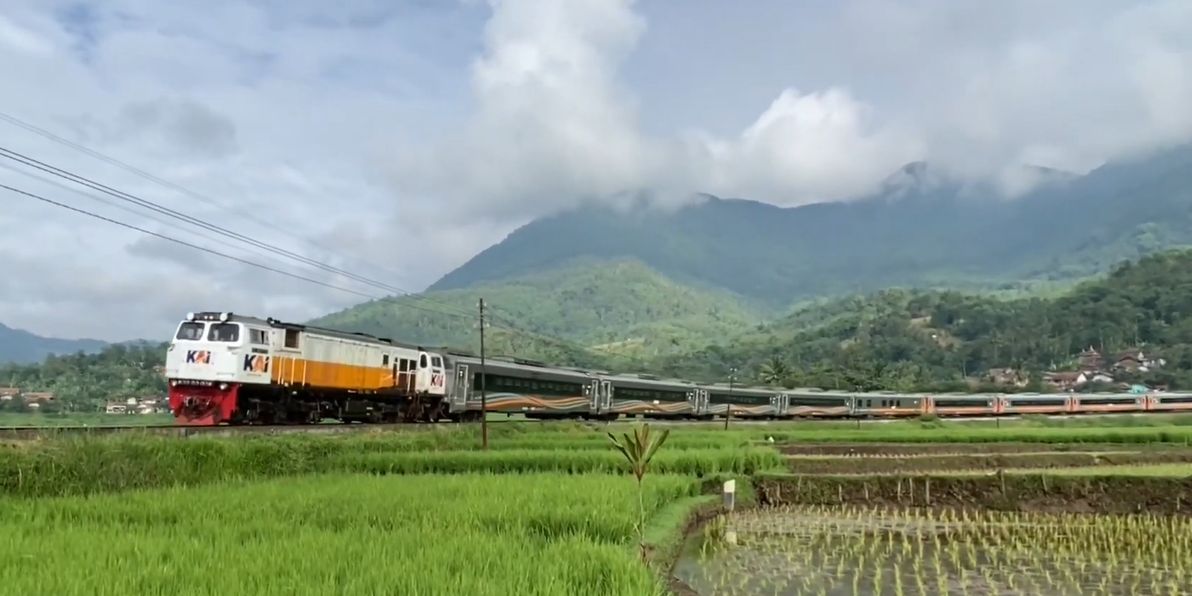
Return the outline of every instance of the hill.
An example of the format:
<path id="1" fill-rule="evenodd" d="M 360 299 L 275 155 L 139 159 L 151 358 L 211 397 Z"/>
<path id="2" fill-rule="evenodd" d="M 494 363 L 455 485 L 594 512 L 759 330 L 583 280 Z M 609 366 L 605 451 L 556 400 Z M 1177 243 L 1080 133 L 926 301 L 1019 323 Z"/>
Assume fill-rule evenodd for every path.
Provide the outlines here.
<path id="1" fill-rule="evenodd" d="M 782 208 L 754 201 L 706 196 L 681 210 L 665 211 L 644 206 L 622 211 L 590 206 L 530 222 L 436 282 L 431 290 L 459 289 L 563 265 L 577 259 L 636 259 L 672 279 L 689 285 L 722 288 L 778 308 L 809 298 L 855 294 L 902 286 L 974 290 L 1032 288 L 1045 284 L 1066 283 L 1106 271 L 1117 263 L 1170 248 L 1192 245 L 1192 148 L 1183 147 L 1125 162 L 1108 164 L 1081 177 L 1037 168 L 1026 172 L 1040 182 L 1030 193 L 1013 200 L 1001 199 L 993 185 L 961 182 L 925 163 L 912 163 L 891 175 L 878 194 L 857 201 Z"/>
<path id="2" fill-rule="evenodd" d="M 0 323 L 0 363 L 32 363 L 41 361 L 51 354 L 72 354 L 80 351 L 88 353 L 98 351 L 107 344 L 103 341 L 88 339 L 63 339 L 43 337 L 23 330 L 11 328 Z"/>
<path id="3" fill-rule="evenodd" d="M 1082 283 L 1060 297 L 1005 299 L 947 291 L 888 290 L 865 296 L 810 306 L 765 326 L 727 338 L 690 353 L 656 362 L 652 367 L 663 372 L 698 378 L 723 379 L 733 365 L 755 380 L 777 380 L 790 385 L 874 389 L 965 389 L 964 380 L 994 368 L 1011 367 L 1025 372 L 1037 382 L 1043 370 L 1075 370 L 1077 354 L 1090 347 L 1105 355 L 1141 351 L 1167 361 L 1165 368 L 1142 375 L 1122 378 L 1192 389 L 1192 251 L 1169 251 L 1120 265 L 1105 277 Z"/>
<path id="4" fill-rule="evenodd" d="M 680 352 L 760 323 L 769 312 L 725 291 L 689 287 L 668 279 L 640 262 L 629 260 L 595 262 L 582 260 L 497 282 L 482 282 L 466 289 L 431 292 L 418 296 L 396 297 L 366 303 L 313 320 L 310 324 L 352 331 L 360 331 L 423 344 L 478 350 L 477 303 L 481 295 L 485 298 L 491 322 L 486 339 L 488 352 L 562 362 L 607 364 L 618 361 L 636 361 Z"/>
<path id="5" fill-rule="evenodd" d="M 163 343 L 136 342 L 107 345 L 93 353 L 70 353 L 48 356 L 41 362 L 28 364 L 0 363 L 0 377 L 5 385 L 15 386 L 27 392 L 49 391 L 55 394 L 57 400 L 43 407 L 43 412 L 61 409 L 80 412 L 93 412 L 101 409 L 106 400 L 131 397 L 164 396 L 167 388 L 165 379 L 157 368 L 164 365 L 167 345 Z M 18 401 L 0 402 L 0 409 L 22 409 L 22 403 Z"/>

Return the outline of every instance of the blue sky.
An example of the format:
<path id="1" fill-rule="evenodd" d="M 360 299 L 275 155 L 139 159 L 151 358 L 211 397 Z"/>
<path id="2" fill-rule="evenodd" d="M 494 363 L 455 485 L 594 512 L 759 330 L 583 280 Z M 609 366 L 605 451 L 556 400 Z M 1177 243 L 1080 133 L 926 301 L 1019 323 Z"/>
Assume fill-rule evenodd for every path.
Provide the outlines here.
<path id="1" fill-rule="evenodd" d="M 1024 162 L 1083 171 L 1111 159 L 1187 140 L 1192 132 L 1192 2 L 1169 0 L 1006 0 L 674 1 L 650 0 L 232 1 L 191 2 L 7 0 L 0 12 L 0 71 L 6 75 L 0 110 L 213 199 L 202 202 L 0 121 L 2 145 L 266 241 L 417 291 L 525 221 L 587 201 L 614 201 L 625 190 L 651 189 L 661 201 L 680 204 L 696 191 L 790 205 L 861 197 L 906 161 L 925 159 L 955 175 L 1005 180 Z M 161 336 L 183 312 L 197 308 L 226 308 L 299 320 L 354 303 L 360 298 L 263 273 L 2 193 L 0 249 L 8 273 L 0 279 L 0 322 L 45 334 L 120 339 Z M 211 240 L 5 168 L 1 181 L 210 246 Z"/>

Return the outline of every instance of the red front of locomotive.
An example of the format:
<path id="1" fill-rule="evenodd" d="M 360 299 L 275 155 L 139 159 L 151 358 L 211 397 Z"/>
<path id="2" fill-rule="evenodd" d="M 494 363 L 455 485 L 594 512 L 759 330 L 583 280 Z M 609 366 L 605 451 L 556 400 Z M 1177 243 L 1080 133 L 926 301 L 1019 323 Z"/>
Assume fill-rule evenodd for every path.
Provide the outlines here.
<path id="1" fill-rule="evenodd" d="M 169 407 L 179 425 L 206 426 L 232 422 L 237 406 L 240 388 L 239 384 L 204 382 L 174 379 L 169 382 Z"/>

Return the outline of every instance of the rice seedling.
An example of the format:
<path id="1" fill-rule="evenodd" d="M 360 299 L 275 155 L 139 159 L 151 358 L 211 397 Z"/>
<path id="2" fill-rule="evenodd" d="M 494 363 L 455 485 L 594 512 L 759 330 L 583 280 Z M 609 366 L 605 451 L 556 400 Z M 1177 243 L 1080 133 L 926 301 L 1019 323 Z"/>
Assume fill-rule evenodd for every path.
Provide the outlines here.
<path id="1" fill-rule="evenodd" d="M 1088 515 L 1010 512 L 810 506 L 794 506 L 738 513 L 733 522 L 740 547 L 729 549 L 710 549 L 694 564 L 684 566 L 682 579 L 701 593 L 733 593 L 739 579 L 721 574 L 703 576 L 703 568 L 744 568 L 747 560 L 785 559 L 785 564 L 757 567 L 750 582 L 768 581 L 761 576 L 774 576 L 779 583 L 794 578 L 812 578 L 805 592 L 858 593 L 1084 593 L 1168 593 L 1192 576 L 1192 519 L 1152 515 Z"/>
<path id="2" fill-rule="evenodd" d="M 630 478 L 609 475 L 563 476 L 557 474 L 379 477 L 340 474 L 253 482 L 230 482 L 203 488 L 177 488 L 46 499 L 0 498 L 0 560 L 0 583 L 10 593 L 187 594 L 281 594 L 304 593 L 367 594 L 661 594 L 664 590 L 657 577 L 634 557 L 635 485 Z M 643 504 L 648 512 L 696 493 L 696 482 L 684 477 L 654 476 L 644 489 Z"/>

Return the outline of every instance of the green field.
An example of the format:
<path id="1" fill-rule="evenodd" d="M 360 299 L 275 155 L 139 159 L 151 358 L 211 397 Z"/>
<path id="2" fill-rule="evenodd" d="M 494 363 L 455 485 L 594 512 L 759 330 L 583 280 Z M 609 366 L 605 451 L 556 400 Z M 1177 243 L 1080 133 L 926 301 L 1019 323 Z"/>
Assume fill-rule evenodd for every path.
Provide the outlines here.
<path id="1" fill-rule="evenodd" d="M 512 422 L 490 426 L 490 450 L 481 450 L 477 425 L 434 425 L 353 433 L 166 437 L 137 432 L 82 436 L 50 432 L 38 439 L 0 441 L 0 558 L 0 582 L 15 593 L 72 593 L 289 594 L 293 593 L 650 594 L 668 591 L 668 563 L 682 551 L 684 532 L 695 511 L 717 504 L 716 490 L 724 479 L 738 479 L 740 507 L 747 508 L 762 497 L 753 488 L 780 486 L 785 497 L 815 502 L 877 499 L 892 503 L 933 492 L 933 502 L 955 495 L 987 495 L 1000 490 L 1029 504 L 1049 492 L 1087 490 L 1058 481 L 1058 474 L 1097 474 L 1098 507 L 1136 492 L 1133 482 L 1149 481 L 1146 495 L 1166 495 L 1163 507 L 1179 511 L 1192 471 L 1187 463 L 1048 469 L 1055 482 L 1024 476 L 1018 481 L 940 479 L 930 487 L 879 471 L 883 460 L 907 462 L 916 450 L 999 449 L 1009 462 L 1082 453 L 1081 449 L 1174 453 L 1185 451 L 1192 428 L 1175 416 L 1160 425 L 1132 423 L 1107 428 L 1102 421 L 1056 426 L 1025 420 L 1009 425 L 914 421 L 862 425 L 826 423 L 655 425 L 672 433 L 652 462 L 642 501 L 648 562 L 640 561 L 636 537 L 639 494 L 625 459 L 611 447 L 606 432 L 627 433 L 633 424 Z M 787 450 L 814 446 L 847 453 L 834 457 L 843 462 L 867 458 L 871 475 L 819 478 L 789 473 Z M 912 453 L 894 458 L 886 450 Z M 935 454 L 923 461 L 946 461 Z M 859 456 L 850 445 L 866 447 Z M 1105 477 L 1123 480 L 1107 486 Z"/>
<path id="2" fill-rule="evenodd" d="M 165 489 L 92 497 L 0 501 L 0 560 L 0 583 L 8 593 L 68 594 L 88 592 L 98 587 L 108 594 L 240 594 L 244 593 L 399 594 L 651 594 L 661 591 L 658 579 L 632 558 L 630 542 L 637 503 L 631 478 L 598 474 L 571 477 L 552 474 L 383 477 L 332 474 L 255 483 L 218 484 L 200 489 Z M 647 511 L 695 492 L 696 482 L 678 475 L 650 478 L 645 499 Z"/>
<path id="3" fill-rule="evenodd" d="M 76 413 L 48 414 L 0 412 L 0 427 L 42 427 L 83 426 L 144 426 L 173 424 L 173 417 L 168 414 L 134 415 L 112 415 L 100 413 Z"/>

